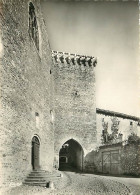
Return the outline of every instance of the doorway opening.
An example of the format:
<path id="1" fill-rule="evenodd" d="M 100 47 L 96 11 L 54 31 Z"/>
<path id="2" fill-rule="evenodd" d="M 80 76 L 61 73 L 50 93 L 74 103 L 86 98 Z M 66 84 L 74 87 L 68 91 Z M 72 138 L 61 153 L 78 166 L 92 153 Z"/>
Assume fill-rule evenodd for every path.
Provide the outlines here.
<path id="1" fill-rule="evenodd" d="M 40 143 L 39 140 L 37 136 L 34 136 L 32 139 L 32 164 L 33 170 L 38 170 L 40 167 L 39 162 L 40 158 L 39 160 L 40 147 Z"/>
<path id="2" fill-rule="evenodd" d="M 71 139 L 67 141 L 63 144 L 61 150 L 60 148 L 59 157 L 59 170 L 72 171 L 82 171 L 83 169 L 83 158 L 84 154 L 83 149 L 79 143 L 73 139 Z"/>

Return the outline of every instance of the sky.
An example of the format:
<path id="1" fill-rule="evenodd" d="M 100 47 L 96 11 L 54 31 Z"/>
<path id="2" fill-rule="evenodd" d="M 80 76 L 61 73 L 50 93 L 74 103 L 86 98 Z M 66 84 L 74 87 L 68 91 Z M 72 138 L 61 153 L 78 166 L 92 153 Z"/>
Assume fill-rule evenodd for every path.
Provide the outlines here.
<path id="1" fill-rule="evenodd" d="M 139 43 L 138 14 L 138 2 L 98 2 L 100 1 L 95 2 L 87 1 L 88 2 L 56 1 L 51 2 L 43 0 L 41 6 L 48 33 L 50 45 L 52 50 L 85 55 L 90 55 L 96 57 L 98 61 L 96 69 L 96 104 L 97 108 L 105 109 L 132 115 L 136 116 L 140 116 L 140 104 L 138 100 L 139 93 L 138 82 L 138 47 Z"/>

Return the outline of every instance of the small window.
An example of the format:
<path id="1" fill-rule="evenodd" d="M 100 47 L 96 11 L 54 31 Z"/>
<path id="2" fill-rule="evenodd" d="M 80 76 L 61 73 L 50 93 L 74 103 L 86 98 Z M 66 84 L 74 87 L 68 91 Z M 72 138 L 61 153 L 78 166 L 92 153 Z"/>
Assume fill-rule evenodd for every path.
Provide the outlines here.
<path id="1" fill-rule="evenodd" d="M 60 163 L 67 163 L 67 157 L 65 156 L 61 156 L 59 159 Z"/>
<path id="2" fill-rule="evenodd" d="M 35 115 L 36 127 L 39 128 L 39 123 L 40 123 L 39 119 L 40 121 L 39 117 L 39 113 L 37 112 L 35 112 Z"/>
<path id="3" fill-rule="evenodd" d="M 54 115 L 52 110 L 50 110 L 51 123 L 55 122 L 54 121 Z"/>
<path id="4" fill-rule="evenodd" d="M 34 5 L 30 2 L 29 5 L 29 32 L 30 36 L 33 40 L 35 44 L 38 51 L 39 51 L 39 39 L 38 28 L 36 16 L 35 11 Z"/>
<path id="5" fill-rule="evenodd" d="M 130 125 L 133 125 L 133 122 L 130 122 Z"/>
<path id="6" fill-rule="evenodd" d="M 39 116 L 39 113 L 37 112 L 35 112 L 35 116 Z"/>

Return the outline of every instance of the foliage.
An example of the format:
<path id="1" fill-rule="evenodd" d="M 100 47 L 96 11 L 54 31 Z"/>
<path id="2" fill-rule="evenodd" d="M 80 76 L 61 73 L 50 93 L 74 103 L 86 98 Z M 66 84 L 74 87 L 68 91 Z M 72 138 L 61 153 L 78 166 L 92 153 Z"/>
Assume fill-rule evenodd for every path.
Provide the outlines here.
<path id="1" fill-rule="evenodd" d="M 119 133 L 118 134 L 119 128 L 119 124 L 120 122 L 117 117 L 112 117 L 114 118 L 111 118 L 112 123 L 111 126 L 111 134 L 108 133 L 108 122 L 104 122 L 106 121 L 102 120 L 102 126 L 103 127 L 101 139 L 102 140 L 102 144 L 109 144 L 118 143 L 122 141 L 122 138 L 123 134 Z"/>
<path id="2" fill-rule="evenodd" d="M 134 133 L 130 133 L 132 134 L 128 136 L 128 143 L 131 144 L 140 144 L 140 137 L 138 136 L 136 136 L 138 135 Z"/>

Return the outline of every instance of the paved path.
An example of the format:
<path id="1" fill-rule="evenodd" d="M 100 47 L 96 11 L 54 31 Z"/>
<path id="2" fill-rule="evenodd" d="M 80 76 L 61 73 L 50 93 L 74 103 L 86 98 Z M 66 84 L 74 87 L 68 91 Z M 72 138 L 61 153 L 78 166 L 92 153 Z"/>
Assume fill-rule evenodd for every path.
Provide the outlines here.
<path id="1" fill-rule="evenodd" d="M 63 189 L 52 192 L 51 194 L 53 194 L 58 195 L 56 194 L 65 195 L 105 195 L 127 195 L 131 193 L 130 189 L 124 184 L 118 181 L 113 180 L 108 177 L 103 177 L 98 175 L 88 174 L 83 174 L 71 172 L 65 172 L 65 173 L 69 179 L 69 184 Z"/>
<path id="2" fill-rule="evenodd" d="M 131 178 L 117 177 L 108 177 L 113 180 L 118 181 L 128 186 L 131 191 L 131 195 L 140 195 L 140 178 Z"/>
<path id="3" fill-rule="evenodd" d="M 7 192 L 3 193 L 3 195 L 140 195 L 140 183 L 139 185 L 140 179 L 138 178 L 131 179 L 129 178 L 111 177 L 89 174 L 69 172 L 63 172 L 63 177 L 59 178 L 54 181 L 55 189 L 53 190 L 45 188 L 40 187 L 22 186 L 17 187 Z"/>

